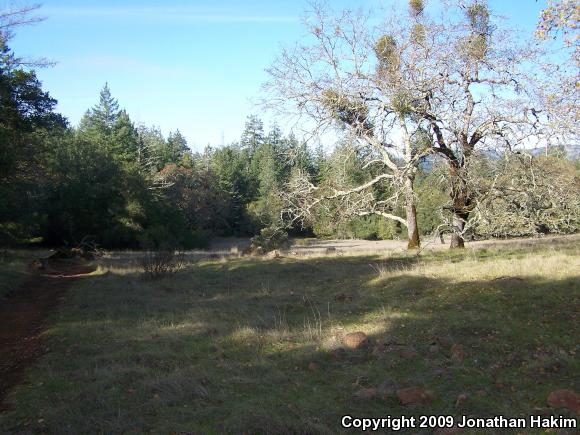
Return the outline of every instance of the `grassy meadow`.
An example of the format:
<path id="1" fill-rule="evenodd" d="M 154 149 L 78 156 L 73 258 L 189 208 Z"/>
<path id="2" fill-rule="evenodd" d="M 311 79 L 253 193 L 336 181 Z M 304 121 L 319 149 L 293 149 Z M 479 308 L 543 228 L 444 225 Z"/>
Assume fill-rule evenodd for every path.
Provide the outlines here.
<path id="1" fill-rule="evenodd" d="M 550 391 L 566 388 L 580 390 L 578 348 L 580 290 L 580 236 L 541 241 L 504 243 L 479 249 L 374 255 L 325 255 L 271 259 L 249 257 L 210 259 L 189 262 L 185 269 L 160 280 L 144 280 L 139 269 L 128 262 L 108 262 L 91 275 L 76 282 L 47 331 L 49 350 L 29 373 L 28 380 L 8 397 L 11 410 L 0 414 L 0 428 L 7 433 L 79 434 L 84 433 L 246 433 L 341 433 L 340 418 L 347 413 L 358 417 L 433 414 L 518 417 L 532 414 L 573 416 L 572 411 L 551 409 L 545 402 Z M 432 403 L 402 406 L 394 394 L 364 396 L 370 387 L 385 391 L 417 386 L 434 392 Z M 364 331 L 376 345 L 370 349 L 338 351 L 346 333 Z M 451 351 L 460 347 L 463 355 L 458 358 Z M 398 351 L 380 351 L 388 346 Z"/>

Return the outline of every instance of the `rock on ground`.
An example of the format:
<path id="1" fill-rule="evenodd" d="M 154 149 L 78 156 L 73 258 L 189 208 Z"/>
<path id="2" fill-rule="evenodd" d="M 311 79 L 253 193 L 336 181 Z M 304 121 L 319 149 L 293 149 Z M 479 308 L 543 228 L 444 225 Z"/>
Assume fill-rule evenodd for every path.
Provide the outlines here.
<path id="1" fill-rule="evenodd" d="M 548 397 L 547 401 L 550 406 L 556 408 L 566 408 L 571 410 L 580 415 L 580 395 L 571 390 L 561 389 L 563 390 L 552 391 Z"/>
<path id="2" fill-rule="evenodd" d="M 433 393 L 429 390 L 417 387 L 411 387 L 409 388 L 401 389 L 396 392 L 397 397 L 402 405 L 410 405 L 423 403 L 427 403 L 431 402 L 434 398 Z"/>
<path id="3" fill-rule="evenodd" d="M 357 349 L 365 347 L 370 344 L 370 339 L 364 332 L 358 331 L 352 333 L 346 334 L 343 340 L 345 347 L 352 349 Z"/>

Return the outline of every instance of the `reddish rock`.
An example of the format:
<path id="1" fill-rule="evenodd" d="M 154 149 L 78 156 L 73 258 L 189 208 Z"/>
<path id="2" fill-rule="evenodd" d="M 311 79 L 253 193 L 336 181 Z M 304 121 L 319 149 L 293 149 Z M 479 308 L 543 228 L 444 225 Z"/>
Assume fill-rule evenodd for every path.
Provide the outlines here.
<path id="1" fill-rule="evenodd" d="M 461 344 L 454 344 L 451 348 L 451 356 L 452 360 L 453 360 L 460 363 L 461 362 L 465 359 L 466 355 L 464 348 Z"/>
<path id="2" fill-rule="evenodd" d="M 434 398 L 434 394 L 430 391 L 422 388 L 416 387 L 401 389 L 396 392 L 397 397 L 402 405 L 410 405 L 431 402 Z"/>
<path id="3" fill-rule="evenodd" d="M 552 391 L 548 397 L 547 401 L 550 406 L 556 408 L 566 408 L 573 411 L 578 414 L 580 414 L 580 395 L 571 390 L 561 389 L 563 390 Z"/>
<path id="4" fill-rule="evenodd" d="M 378 392 L 376 388 L 361 388 L 355 395 L 356 398 L 365 400 L 366 399 L 370 399 L 377 398 L 378 396 Z"/>
<path id="5" fill-rule="evenodd" d="M 357 349 L 365 347 L 369 345 L 370 341 L 368 337 L 364 332 L 359 331 L 357 332 L 350 333 L 345 336 L 343 342 L 346 347 L 352 349 Z"/>
<path id="6" fill-rule="evenodd" d="M 319 364 L 315 362 L 310 362 L 308 366 L 308 369 L 311 371 L 317 371 L 319 368 Z"/>

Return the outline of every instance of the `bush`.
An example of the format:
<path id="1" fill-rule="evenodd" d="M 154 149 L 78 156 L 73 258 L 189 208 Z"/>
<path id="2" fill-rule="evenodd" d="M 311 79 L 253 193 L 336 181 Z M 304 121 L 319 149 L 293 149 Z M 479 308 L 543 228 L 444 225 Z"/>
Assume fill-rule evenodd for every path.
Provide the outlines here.
<path id="1" fill-rule="evenodd" d="M 256 236 L 251 239 L 251 250 L 255 252 L 259 251 L 268 252 L 277 249 L 283 249 L 288 247 L 290 242 L 289 241 L 287 233 L 277 228 L 269 227 L 261 230 L 259 235 Z"/>
<path id="2" fill-rule="evenodd" d="M 158 250 L 156 251 L 151 251 L 144 254 L 140 261 L 141 266 L 146 277 L 150 279 L 157 279 L 162 278 L 169 274 L 174 273 L 180 270 L 184 267 L 184 260 L 182 255 L 178 255 L 174 250 Z"/>

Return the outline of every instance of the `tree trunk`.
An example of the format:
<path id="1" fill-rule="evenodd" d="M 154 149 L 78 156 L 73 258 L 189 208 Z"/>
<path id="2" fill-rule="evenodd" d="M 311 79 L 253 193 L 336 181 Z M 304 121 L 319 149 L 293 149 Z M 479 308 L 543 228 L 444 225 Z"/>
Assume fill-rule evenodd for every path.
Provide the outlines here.
<path id="1" fill-rule="evenodd" d="M 405 181 L 406 214 L 408 238 L 408 244 L 407 249 L 416 249 L 420 247 L 420 241 L 417 222 L 417 218 L 414 194 L 413 193 L 413 178 L 407 177 Z"/>
<path id="2" fill-rule="evenodd" d="M 450 170 L 451 184 L 452 214 L 452 229 L 450 249 L 459 249 L 464 248 L 464 242 L 463 233 L 469 214 L 471 200 L 471 196 L 464 176 L 465 166 L 459 167 L 451 165 Z M 467 164 L 464 160 L 463 165 Z"/>
<path id="3" fill-rule="evenodd" d="M 453 216 L 453 232 L 451 235 L 451 240 L 450 249 L 464 248 L 464 239 L 462 235 L 466 222 L 468 218 L 468 213 L 454 211 Z"/>

